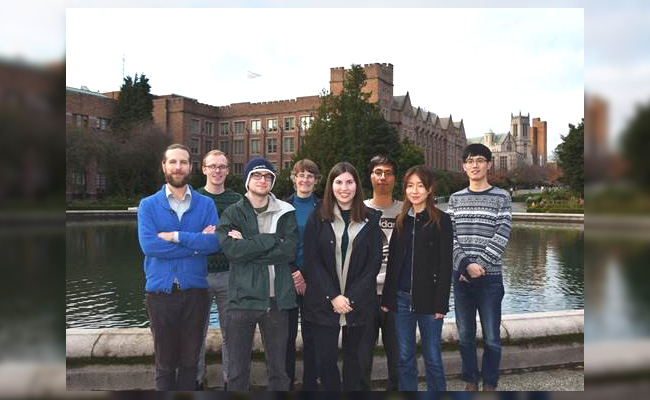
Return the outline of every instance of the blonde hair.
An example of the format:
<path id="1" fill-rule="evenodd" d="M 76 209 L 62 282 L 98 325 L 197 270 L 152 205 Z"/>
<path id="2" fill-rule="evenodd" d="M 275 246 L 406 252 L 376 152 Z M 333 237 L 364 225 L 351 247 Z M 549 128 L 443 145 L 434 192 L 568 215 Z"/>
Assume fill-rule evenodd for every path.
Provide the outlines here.
<path id="1" fill-rule="evenodd" d="M 202 165 L 205 166 L 205 160 L 210 156 L 224 156 L 228 162 L 228 159 L 226 155 L 223 151 L 216 149 L 214 150 L 212 150 L 205 154 L 202 161 Z"/>

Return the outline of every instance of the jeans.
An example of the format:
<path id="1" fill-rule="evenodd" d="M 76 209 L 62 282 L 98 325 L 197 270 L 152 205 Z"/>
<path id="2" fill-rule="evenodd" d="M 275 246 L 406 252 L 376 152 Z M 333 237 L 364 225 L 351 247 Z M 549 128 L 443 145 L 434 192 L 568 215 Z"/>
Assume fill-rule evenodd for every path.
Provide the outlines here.
<path id="1" fill-rule="evenodd" d="M 300 319 L 301 332 L 303 343 L 303 368 L 302 391 L 313 391 L 318 390 L 314 341 L 311 324 L 302 318 L 303 314 L 303 296 L 297 295 L 297 301 L 299 307 L 288 311 L 289 328 L 289 336 L 287 346 L 286 368 L 290 383 L 289 390 L 294 391 L 295 371 L 295 343 L 297 335 L 299 319 Z"/>
<path id="2" fill-rule="evenodd" d="M 257 325 L 259 325 L 267 365 L 268 377 L 268 391 L 287 391 L 289 387 L 289 379 L 286 373 L 286 348 L 288 337 L 288 312 L 279 310 L 274 298 L 270 298 L 270 307 L 268 311 L 253 310 L 229 309 L 226 316 L 227 324 L 226 328 L 228 340 L 227 347 L 229 356 L 228 377 L 228 383 L 227 390 L 232 391 L 242 391 L 249 390 L 251 357 L 254 334 Z"/>
<path id="3" fill-rule="evenodd" d="M 219 322 L 222 340 L 221 346 L 222 362 L 222 372 L 224 383 L 227 383 L 227 378 L 228 356 L 226 342 L 226 320 L 225 316 L 227 312 L 227 292 L 229 275 L 229 271 L 223 271 L 225 272 L 209 273 L 207 277 L 209 287 L 210 299 L 216 299 Z M 197 382 L 200 383 L 206 382 L 206 363 L 205 359 L 206 347 L 206 339 L 209 322 L 210 308 L 208 311 L 208 322 L 205 328 L 204 334 L 198 366 Z"/>
<path id="4" fill-rule="evenodd" d="M 381 301 L 381 296 L 378 296 L 378 303 L 374 313 L 365 330 L 359 350 L 358 354 L 360 361 L 362 373 L 362 390 L 367 391 L 371 391 L 371 374 L 373 362 L 373 351 L 377 342 L 379 330 L 381 329 L 382 342 L 385 350 L 388 370 L 388 379 L 386 391 L 398 391 L 398 381 L 397 364 L 398 356 L 397 343 L 395 335 L 395 328 L 394 313 L 381 311 L 380 307 Z"/>
<path id="5" fill-rule="evenodd" d="M 443 319 L 435 319 L 433 314 L 423 314 L 411 311 L 411 295 L 406 292 L 399 291 L 397 295 L 397 309 L 395 313 L 395 323 L 397 340 L 399 351 L 398 370 L 399 391 L 418 391 L 418 378 L 416 346 L 416 323 L 419 329 L 421 338 L 421 346 L 426 368 L 427 391 L 446 391 L 446 383 L 441 351 L 441 338 Z"/>
<path id="6" fill-rule="evenodd" d="M 207 289 L 189 289 L 185 290 L 176 290 L 171 293 L 146 293 L 146 309 L 149 320 L 154 341 L 155 367 L 155 389 L 161 391 L 194 390 L 196 381 L 198 360 L 209 308 L 209 295 Z"/>
<path id="7" fill-rule="evenodd" d="M 341 387 L 341 375 L 338 368 L 338 342 L 341 326 L 330 326 L 314 324 L 312 325 L 314 337 L 318 370 L 324 391 L 339 391 L 342 389 L 346 391 L 361 391 L 361 370 L 358 355 L 358 351 L 361 340 L 365 330 L 365 325 L 350 327 L 346 326 L 342 327 L 343 335 L 342 341 L 343 361 L 343 383 Z"/>
<path id="8" fill-rule="evenodd" d="M 483 383 L 497 388 L 502 347 L 500 334 L 501 312 L 501 302 L 504 295 L 502 275 L 473 279 L 469 282 L 454 280 L 454 298 L 456 322 L 458 332 L 462 365 L 462 379 L 467 382 L 478 383 L 479 379 L 479 373 L 476 349 L 476 314 L 478 310 L 483 336 L 483 344 L 484 348 L 482 360 L 481 375 Z"/>

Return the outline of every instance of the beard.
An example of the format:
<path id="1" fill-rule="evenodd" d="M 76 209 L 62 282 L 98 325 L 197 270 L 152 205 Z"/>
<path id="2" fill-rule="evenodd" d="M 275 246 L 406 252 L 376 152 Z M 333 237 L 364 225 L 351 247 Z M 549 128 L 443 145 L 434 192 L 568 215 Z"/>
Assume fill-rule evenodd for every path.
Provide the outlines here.
<path id="1" fill-rule="evenodd" d="M 181 188 L 185 186 L 189 181 L 189 174 L 184 175 L 180 180 L 176 179 L 171 173 L 169 174 L 166 173 L 165 176 L 166 182 L 170 184 L 172 186 L 176 188 Z"/>

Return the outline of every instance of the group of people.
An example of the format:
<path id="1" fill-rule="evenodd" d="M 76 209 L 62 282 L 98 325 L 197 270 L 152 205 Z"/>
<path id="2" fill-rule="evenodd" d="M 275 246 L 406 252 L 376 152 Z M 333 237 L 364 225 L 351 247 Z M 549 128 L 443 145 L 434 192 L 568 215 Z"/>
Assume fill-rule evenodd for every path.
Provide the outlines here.
<path id="1" fill-rule="evenodd" d="M 420 333 L 428 390 L 447 390 L 440 343 L 452 285 L 465 390 L 478 390 L 481 379 L 483 390 L 496 390 L 501 352 L 500 328 L 503 287 L 501 257 L 509 239 L 511 214 L 509 192 L 490 185 L 486 177 L 493 158 L 489 149 L 479 144 L 468 145 L 462 158 L 470 186 L 450 196 L 446 213 L 435 206 L 433 170 L 421 164 L 407 170 L 402 177 L 403 202 L 392 197 L 399 169 L 394 161 L 380 154 L 371 159 L 368 167 L 373 190 L 372 198 L 365 199 L 358 170 L 348 162 L 337 163 L 328 173 L 322 200 L 313 193 L 322 176 L 316 163 L 306 158 L 295 163 L 290 175 L 296 191 L 285 201 L 277 199 L 271 191 L 277 178 L 273 165 L 264 158 L 252 158 L 243 173 L 246 193 L 242 195 L 224 187 L 229 170 L 227 155 L 215 149 L 204 155 L 202 166 L 207 185 L 196 191 L 188 184 L 191 168 L 189 148 L 176 143 L 165 150 L 161 165 L 167 182 L 159 192 L 142 200 L 138 209 L 138 230 L 140 245 L 145 256 L 146 308 L 154 341 L 156 390 L 199 390 L 206 387 L 205 344 L 212 300 L 216 299 L 222 340 L 222 373 L 226 390 L 249 390 L 252 346 L 255 331 L 259 326 L 267 365 L 269 390 L 294 390 L 297 334 L 300 323 L 303 346 L 302 390 L 370 390 L 373 353 L 380 331 L 388 366 L 387 390 L 418 390 L 416 326 Z M 476 351 L 476 314 L 478 310 L 483 334 L 483 360 L 480 374 Z M 342 334 L 342 372 L 338 369 L 339 339 Z"/>

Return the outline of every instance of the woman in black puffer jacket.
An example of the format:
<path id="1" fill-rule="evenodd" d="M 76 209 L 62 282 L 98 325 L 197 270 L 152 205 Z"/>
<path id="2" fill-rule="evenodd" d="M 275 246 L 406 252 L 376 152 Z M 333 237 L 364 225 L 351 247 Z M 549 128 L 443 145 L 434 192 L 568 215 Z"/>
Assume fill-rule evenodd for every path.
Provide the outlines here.
<path id="1" fill-rule="evenodd" d="M 343 390 L 361 390 L 361 370 L 356 351 L 376 303 L 376 277 L 380 269 L 382 256 L 382 240 L 378 213 L 363 204 L 364 196 L 357 171 L 350 163 L 343 162 L 335 165 L 329 173 L 322 202 L 313 212 L 307 222 L 304 234 L 304 266 L 303 273 L 306 283 L 304 302 L 304 318 L 312 325 L 319 373 L 325 390 L 341 390 L 341 377 L 337 366 L 339 332 L 343 330 Z"/>

